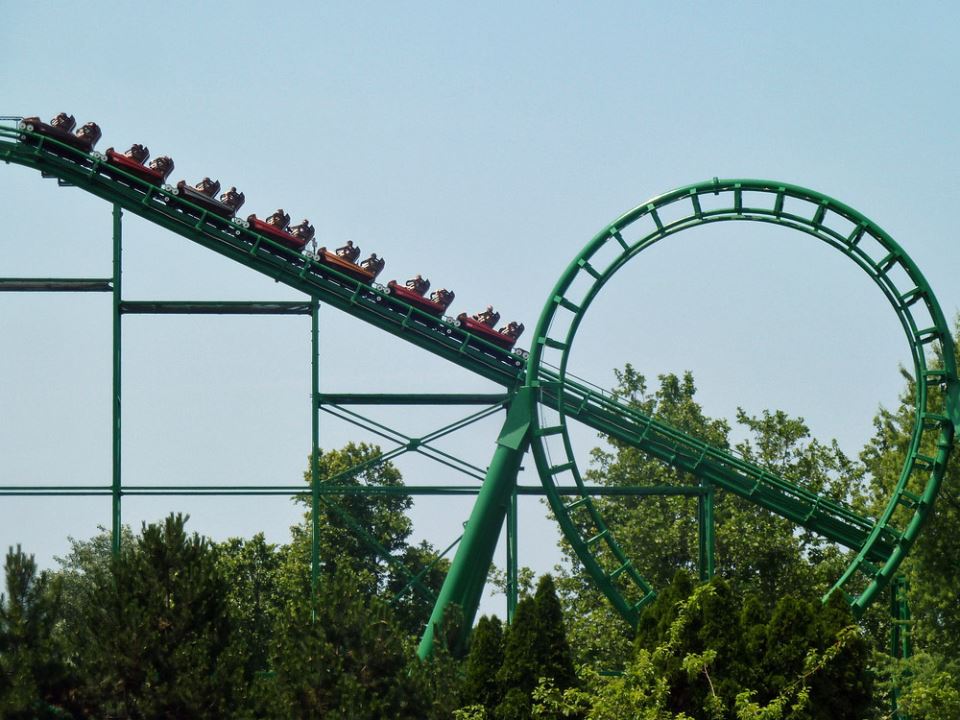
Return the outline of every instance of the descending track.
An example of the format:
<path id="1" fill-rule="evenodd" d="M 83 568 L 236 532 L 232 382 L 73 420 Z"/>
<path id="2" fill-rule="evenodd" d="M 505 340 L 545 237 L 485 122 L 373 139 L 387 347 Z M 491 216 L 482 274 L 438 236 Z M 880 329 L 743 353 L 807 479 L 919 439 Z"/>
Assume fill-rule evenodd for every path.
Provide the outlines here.
<path id="1" fill-rule="evenodd" d="M 823 195 L 785 184 L 748 180 L 701 183 L 658 197 L 622 216 L 596 236 L 573 261 L 552 291 L 536 328 L 531 353 L 508 352 L 449 323 L 258 234 L 242 224 L 223 220 L 170 191 L 113 168 L 105 174 L 105 159 L 17 127 L 0 125 L 0 160 L 22 165 L 77 187 L 507 388 L 520 410 L 512 411 L 500 443 L 521 454 L 531 446 L 554 513 L 587 569 L 626 619 L 634 623 L 639 608 L 653 597 L 653 590 L 637 569 L 644 563 L 627 557 L 589 498 L 568 437 L 568 421 L 574 420 L 616 438 L 704 481 L 728 490 L 854 551 L 855 559 L 834 587 L 846 593 L 856 611 L 861 611 L 888 582 L 912 544 L 937 495 L 958 418 L 958 390 L 951 335 L 933 293 L 912 261 L 886 233 L 855 211 Z M 910 344 L 917 379 L 916 421 L 910 453 L 884 513 L 871 519 L 651 417 L 567 373 L 567 361 L 580 321 L 602 287 L 628 261 L 656 242 L 693 226 L 728 220 L 745 220 L 773 223 L 818 237 L 847 255 L 872 277 L 897 314 Z M 476 578 L 487 573 L 483 566 L 453 600 L 470 609 L 461 594 L 477 594 Z M 928 367 L 926 353 L 932 346 L 942 351 L 943 367 Z M 581 491 L 579 497 L 562 496 L 557 487 L 570 478 Z M 768 198 L 767 204 L 744 202 L 746 195 Z M 453 567 L 477 559 L 458 555 Z M 707 208 L 700 199 L 721 197 Z"/>

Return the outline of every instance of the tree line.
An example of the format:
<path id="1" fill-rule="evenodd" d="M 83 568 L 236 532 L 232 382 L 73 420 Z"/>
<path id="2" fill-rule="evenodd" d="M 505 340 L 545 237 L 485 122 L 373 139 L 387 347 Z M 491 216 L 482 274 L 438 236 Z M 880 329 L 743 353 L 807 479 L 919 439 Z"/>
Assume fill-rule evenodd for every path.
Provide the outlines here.
<path id="1" fill-rule="evenodd" d="M 430 661 L 418 661 L 414 650 L 448 566 L 430 544 L 411 542 L 410 497 L 401 494 L 349 495 L 320 507 L 321 576 L 315 591 L 309 578 L 312 519 L 308 511 L 284 544 L 268 544 L 262 536 L 216 542 L 189 531 L 187 518 L 177 514 L 124 533 L 120 553 L 114 556 L 108 534 L 74 541 L 57 568 L 42 571 L 21 547 L 8 550 L 0 606 L 0 718 L 438 718 L 509 720 L 526 718 L 764 720 L 822 718 L 860 720 L 894 717 L 893 697 L 901 717 L 942 720 L 960 718 L 960 532 L 960 474 L 951 462 L 936 512 L 902 569 L 908 587 L 914 655 L 909 659 L 890 658 L 890 610 L 879 601 L 856 623 L 839 592 L 825 605 L 818 600 L 849 562 L 847 551 L 725 492 L 715 495 L 717 577 L 705 584 L 695 580 L 698 542 L 695 501 L 682 497 L 602 497 L 598 508 L 659 593 L 634 630 L 626 626 L 581 571 L 570 546 L 560 541 L 565 559 L 550 576 L 521 572 L 523 591 L 511 625 L 496 617 L 480 617 L 465 653 L 453 654 L 459 622 L 454 608 L 441 629 Z M 693 375 L 663 375 L 653 385 L 629 364 L 617 374 L 620 398 L 719 447 L 730 448 L 798 484 L 849 504 L 865 515 L 877 516 L 909 450 L 914 379 L 905 371 L 902 402 L 876 414 L 873 436 L 857 458 L 846 456 L 836 443 L 814 440 L 803 420 L 778 411 L 739 412 L 733 422 L 708 417 L 697 402 Z M 697 480 L 608 438 L 594 451 L 589 480 L 608 486 L 692 484 Z M 361 466 L 344 484 L 402 487 L 403 479 L 392 463 L 375 464 L 378 447 L 354 442 L 318 457 L 321 479 Z"/>

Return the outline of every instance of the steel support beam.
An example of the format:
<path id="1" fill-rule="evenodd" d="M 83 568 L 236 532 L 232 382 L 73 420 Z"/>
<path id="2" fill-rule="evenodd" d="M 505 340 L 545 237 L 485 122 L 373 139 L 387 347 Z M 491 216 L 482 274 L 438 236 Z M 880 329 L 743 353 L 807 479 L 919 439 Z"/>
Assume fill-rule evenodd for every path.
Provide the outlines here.
<path id="1" fill-rule="evenodd" d="M 112 292 L 113 279 L 85 278 L 0 278 L 0 292 Z"/>
<path id="2" fill-rule="evenodd" d="M 438 406 L 449 405 L 494 405 L 504 402 L 510 397 L 506 394 L 457 394 L 453 393 L 441 394 L 398 394 L 325 393 L 321 395 L 323 404 L 334 405 L 434 405 Z"/>
<path id="3" fill-rule="evenodd" d="M 511 494 L 507 512 L 506 575 L 507 622 L 512 623 L 518 600 L 519 591 L 518 522 L 518 511 L 517 492 L 515 487 Z"/>
<path id="4" fill-rule="evenodd" d="M 125 301 L 121 303 L 120 312 L 124 314 L 176 314 L 217 315 L 311 315 L 311 304 L 306 302 L 234 301 Z"/>
<path id="5" fill-rule="evenodd" d="M 699 565 L 699 573 L 701 581 L 706 581 L 712 578 L 715 572 L 715 533 L 714 510 L 714 488 L 707 480 L 701 480 L 700 485 L 702 491 L 698 498 Z"/>
<path id="6" fill-rule="evenodd" d="M 529 420 L 525 403 L 514 403 L 508 412 L 483 484 L 470 516 L 461 542 L 444 582 L 418 649 L 419 656 L 424 659 L 432 654 L 436 633 L 442 629 L 448 609 L 458 608 L 460 613 L 459 651 L 470 631 L 479 605 L 486 579 L 516 485 L 516 480 L 522 459 L 529 445 Z"/>
<path id="7" fill-rule="evenodd" d="M 319 582 L 319 513 L 320 491 L 319 462 L 319 419 L 320 405 L 319 382 L 319 300 L 314 296 L 310 301 L 311 321 L 311 464 L 310 470 L 311 474 L 311 579 L 312 603 L 316 599 Z"/>
<path id="8" fill-rule="evenodd" d="M 121 456 L 121 346 L 122 262 L 122 210 L 120 204 L 113 204 L 113 271 L 112 288 L 113 292 L 112 375 L 113 392 L 112 397 L 112 548 L 114 555 L 119 554 L 122 531 L 121 499 L 122 495 Z"/>

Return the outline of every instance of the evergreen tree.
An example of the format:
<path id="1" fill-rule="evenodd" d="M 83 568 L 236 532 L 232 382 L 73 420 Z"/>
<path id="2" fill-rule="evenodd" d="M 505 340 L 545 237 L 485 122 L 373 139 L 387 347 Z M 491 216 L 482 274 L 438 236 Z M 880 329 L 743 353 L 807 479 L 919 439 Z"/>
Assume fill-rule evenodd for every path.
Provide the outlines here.
<path id="1" fill-rule="evenodd" d="M 497 680 L 501 687 L 503 699 L 496 709 L 494 716 L 497 720 L 516 720 L 529 717 L 532 709 L 531 695 L 539 680 L 540 674 L 540 666 L 537 650 L 538 631 L 536 601 L 531 595 L 519 599 L 514 614 L 513 621 L 505 635 L 503 663 L 497 674 Z"/>
<path id="2" fill-rule="evenodd" d="M 563 615 L 553 578 L 547 573 L 540 578 L 534 598 L 536 613 L 536 639 L 535 652 L 539 667 L 539 677 L 551 679 L 555 688 L 562 691 L 577 684 L 577 677 L 573 662 L 571 650 L 567 639 Z"/>
<path id="3" fill-rule="evenodd" d="M 366 595 L 356 577 L 345 567 L 325 577 L 314 603 L 307 593 L 288 607 L 288 613 L 280 621 L 275 639 L 271 675 L 260 679 L 257 690 L 259 717 L 341 720 L 377 720 L 384 718 L 419 720 L 430 715 L 431 702 L 410 640 L 396 623 L 387 604 L 377 598 Z"/>
<path id="4" fill-rule="evenodd" d="M 0 717 L 15 720 L 21 719 L 68 717 L 75 708 L 69 699 L 69 689 L 72 681 L 61 658 L 62 650 L 54 632 L 59 610 L 59 590 L 46 572 L 38 575 L 34 556 L 24 554 L 18 544 L 15 551 L 11 547 L 7 554 L 4 567 L 6 592 L 0 595 Z"/>
<path id="5" fill-rule="evenodd" d="M 97 717 L 158 718 L 169 717 L 218 718 L 235 714 L 243 706 L 245 689 L 241 659 L 234 642 L 234 628 L 228 606 L 229 585 L 218 569 L 213 546 L 197 534 L 187 535 L 183 515 L 171 515 L 161 524 L 144 525 L 140 537 L 124 549 L 106 568 L 96 567 L 77 614 L 81 624 L 70 629 L 77 639 L 76 660 L 83 681 L 79 691 L 88 715 Z"/>
<path id="6" fill-rule="evenodd" d="M 497 679 L 497 673 L 504 660 L 504 636 L 502 623 L 498 617 L 482 616 L 471 634 L 469 650 L 464 665 L 463 698 L 466 705 L 481 705 L 485 707 L 490 717 L 502 699 L 501 687 Z"/>
<path id="7" fill-rule="evenodd" d="M 573 665 L 572 656 L 566 636 L 561 608 L 552 577 L 545 575 L 540 578 L 535 595 L 522 598 L 517 606 L 512 623 L 505 636 L 503 663 L 496 676 L 504 696 L 493 715 L 499 720 L 512 720 L 531 717 L 533 691 L 545 679 L 561 692 L 577 684 L 577 676 Z"/>

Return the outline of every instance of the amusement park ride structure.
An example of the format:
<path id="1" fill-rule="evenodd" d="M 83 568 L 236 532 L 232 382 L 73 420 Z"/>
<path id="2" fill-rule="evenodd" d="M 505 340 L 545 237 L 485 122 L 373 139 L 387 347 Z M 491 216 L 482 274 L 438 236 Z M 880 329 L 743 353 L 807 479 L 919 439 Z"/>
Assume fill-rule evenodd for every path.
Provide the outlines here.
<path id="1" fill-rule="evenodd" d="M 105 291 L 113 294 L 113 475 L 111 484 L 93 487 L 0 486 L 2 495 L 104 494 L 112 497 L 114 550 L 119 550 L 123 494 L 307 494 L 303 487 L 146 487 L 123 484 L 120 472 L 121 317 L 130 313 L 301 314 L 312 316 L 312 433 L 313 583 L 318 582 L 318 507 L 324 502 L 337 512 L 336 496 L 358 490 L 338 484 L 344 477 L 318 478 L 319 413 L 323 410 L 364 423 L 345 407 L 352 404 L 415 404 L 482 405 L 486 408 L 422 438 L 410 438 L 382 427 L 399 446 L 379 460 L 416 450 L 484 481 L 479 487 L 466 489 L 405 487 L 396 490 L 410 494 L 477 493 L 477 498 L 421 643 L 421 655 L 430 654 L 434 630 L 452 604 L 462 610 L 464 633 L 469 632 L 504 523 L 507 527 L 508 617 L 516 602 L 517 493 L 545 494 L 562 531 L 590 576 L 625 620 L 632 624 L 656 592 L 642 575 L 643 559 L 629 557 L 591 498 L 612 489 L 587 484 L 574 456 L 569 430 L 573 421 L 604 433 L 696 478 L 699 484 L 616 489 L 613 494 L 684 495 L 698 498 L 701 577 L 714 573 L 713 501 L 716 488 L 728 491 L 850 550 L 852 561 L 827 594 L 842 593 L 858 616 L 887 587 L 899 619 L 892 639 L 894 654 L 908 653 L 907 615 L 898 594 L 897 570 L 934 507 L 960 415 L 960 395 L 950 329 L 930 287 L 910 257 L 884 230 L 855 210 L 827 196 L 793 185 L 763 180 L 713 180 L 678 189 L 650 199 L 607 225 L 573 258 L 549 294 L 531 337 L 529 354 L 513 347 L 524 326 L 512 322 L 496 333 L 492 308 L 476 316 L 444 317 L 453 293 L 422 297 L 427 289 L 417 282 L 381 286 L 373 282 L 384 262 L 365 265 L 348 253 L 304 250 L 314 231 L 307 221 L 289 228 L 289 216 L 235 218 L 244 196 L 233 188 L 217 200 L 209 178 L 195 186 L 164 184 L 174 163 L 145 166 L 146 150 L 94 152 L 100 131 L 89 122 L 78 131 L 19 117 L 0 122 L 0 159 L 33 169 L 106 200 L 113 208 L 113 275 L 105 278 L 1 278 L 0 291 Z M 799 486 L 724 449 L 716 448 L 645 413 L 568 372 L 569 356 L 584 315 L 609 280 L 638 254 L 684 230 L 727 220 L 769 223 L 816 237 L 849 258 L 872 279 L 897 316 L 909 345 L 916 383 L 914 425 L 908 454 L 882 513 L 867 518 L 842 503 Z M 322 395 L 318 383 L 319 305 L 329 305 L 502 386 L 502 395 Z M 306 302 L 133 302 L 121 296 L 122 212 L 130 212 L 306 294 Z M 484 471 L 430 447 L 430 441 L 506 409 L 493 457 Z M 543 488 L 517 487 L 517 474 L 526 452 L 532 451 Z M 411 572 L 407 589 L 430 594 Z M 942 357 L 942 366 L 931 366 L 930 357 Z"/>

